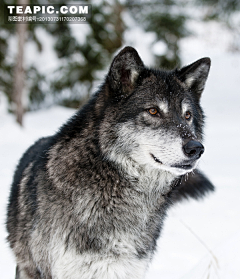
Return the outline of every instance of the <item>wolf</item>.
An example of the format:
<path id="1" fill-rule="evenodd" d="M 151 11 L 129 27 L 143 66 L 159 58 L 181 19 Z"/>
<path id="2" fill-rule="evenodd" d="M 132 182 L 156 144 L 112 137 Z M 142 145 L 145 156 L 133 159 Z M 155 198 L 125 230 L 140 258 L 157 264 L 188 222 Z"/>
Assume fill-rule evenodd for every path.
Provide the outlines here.
<path id="1" fill-rule="evenodd" d="M 197 199 L 214 190 L 214 186 L 204 174 L 197 169 L 198 162 L 204 151 L 203 138 L 204 115 L 200 105 L 200 100 L 210 68 L 210 58 L 203 58 L 185 67 L 168 71 L 152 69 L 145 66 L 135 49 L 131 47 L 125 47 L 113 60 L 103 83 L 87 104 L 81 109 L 54 135 L 40 139 L 28 149 L 21 159 L 15 173 L 7 210 L 7 220 L 8 240 L 16 258 L 16 279 L 143 279 L 156 249 L 156 242 L 160 234 L 168 208 L 177 202 L 190 197 Z"/>

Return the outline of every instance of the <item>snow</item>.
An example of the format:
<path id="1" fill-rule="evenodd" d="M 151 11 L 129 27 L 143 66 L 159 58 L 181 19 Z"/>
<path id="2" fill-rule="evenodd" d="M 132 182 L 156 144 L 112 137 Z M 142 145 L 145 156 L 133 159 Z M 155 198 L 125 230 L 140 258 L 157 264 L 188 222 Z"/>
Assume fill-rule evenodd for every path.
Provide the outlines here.
<path id="1" fill-rule="evenodd" d="M 198 36 L 184 39 L 181 44 L 183 63 L 188 64 L 202 57 L 208 56 L 213 60 L 209 78 L 202 99 L 202 104 L 207 116 L 205 135 L 205 150 L 200 167 L 216 186 L 216 192 L 201 201 L 190 200 L 177 205 L 170 210 L 166 219 L 162 235 L 158 242 L 158 249 L 149 268 L 146 279 L 155 279 L 159 278 L 170 279 L 220 279 L 240 279 L 240 273 L 240 224 L 239 220 L 240 212 L 240 171 L 240 150 L 239 146 L 240 132 L 240 99 L 239 88 L 240 66 L 240 55 L 227 52 L 228 35 L 226 30 L 221 29 L 221 36 L 216 36 L 216 32 L 220 32 L 219 27 L 212 25 L 205 26 L 193 24 L 194 30 L 198 32 Z M 6 101 L 3 95 L 0 95 L 0 174 L 1 178 L 0 199 L 0 262 L 1 278 L 8 279 L 14 279 L 15 267 L 14 258 L 6 242 L 5 217 L 8 196 L 13 173 L 17 163 L 23 152 L 36 140 L 40 137 L 53 134 L 74 112 L 74 110 L 60 107 L 54 107 L 36 112 L 27 113 L 24 120 L 24 128 L 20 128 L 15 122 L 14 117 L 6 112 Z M 143 47 L 139 52 L 145 62 L 148 55 Z M 206 29 L 210 35 L 206 36 Z"/>

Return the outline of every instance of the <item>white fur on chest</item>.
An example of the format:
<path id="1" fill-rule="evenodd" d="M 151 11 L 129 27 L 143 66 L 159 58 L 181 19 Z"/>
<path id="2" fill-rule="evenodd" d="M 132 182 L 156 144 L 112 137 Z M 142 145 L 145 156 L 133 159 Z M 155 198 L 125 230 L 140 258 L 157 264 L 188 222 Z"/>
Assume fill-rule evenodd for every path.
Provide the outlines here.
<path id="1" fill-rule="evenodd" d="M 78 254 L 72 250 L 65 251 L 63 246 L 59 246 L 58 254 L 53 255 L 52 268 L 52 278 L 55 279 L 130 279 L 143 279 L 149 262 L 149 260 L 143 259 L 145 260 L 124 256 L 120 256 L 116 257 L 107 255 L 103 255 L 99 254 L 86 252 L 82 254 Z"/>

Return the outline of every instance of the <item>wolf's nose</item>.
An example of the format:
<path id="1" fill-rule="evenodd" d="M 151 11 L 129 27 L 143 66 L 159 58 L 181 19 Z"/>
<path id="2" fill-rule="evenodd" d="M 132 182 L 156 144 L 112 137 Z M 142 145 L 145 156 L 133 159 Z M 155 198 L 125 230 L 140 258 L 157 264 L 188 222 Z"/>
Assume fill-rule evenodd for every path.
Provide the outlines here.
<path id="1" fill-rule="evenodd" d="M 192 140 L 188 141 L 183 147 L 183 149 L 185 153 L 188 157 L 192 157 L 201 158 L 199 157 L 203 154 L 204 150 L 204 147 L 200 142 Z"/>

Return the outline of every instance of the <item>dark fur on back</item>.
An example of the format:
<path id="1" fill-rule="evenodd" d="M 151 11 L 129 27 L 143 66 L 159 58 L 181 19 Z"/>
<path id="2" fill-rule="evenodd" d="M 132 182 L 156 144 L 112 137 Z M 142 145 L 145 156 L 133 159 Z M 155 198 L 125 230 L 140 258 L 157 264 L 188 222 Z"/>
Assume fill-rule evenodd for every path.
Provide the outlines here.
<path id="1" fill-rule="evenodd" d="M 176 175 L 163 169 L 158 170 L 158 159 L 153 156 L 146 159 L 153 163 L 152 167 L 135 159 L 142 142 L 137 142 L 142 133 L 146 138 L 148 129 L 154 136 L 159 128 L 162 134 L 168 131 L 182 139 L 184 144 L 193 138 L 202 141 L 203 116 L 199 101 L 207 76 L 205 68 L 211 63 L 206 59 L 193 66 L 169 72 L 146 69 L 134 48 L 127 47 L 113 60 L 110 70 L 103 85 L 84 108 L 80 110 L 53 136 L 41 139 L 28 149 L 21 159 L 14 176 L 8 208 L 7 228 L 9 233 L 8 240 L 16 256 L 17 266 L 16 278 L 45 278 L 83 279 L 104 278 L 143 278 L 148 264 L 152 257 L 168 206 L 187 197 L 198 198 L 213 190 L 211 182 L 199 171 L 189 174 L 186 180 L 183 175 Z M 170 118 L 162 114 L 161 120 L 150 118 L 143 108 L 147 103 L 151 104 L 154 95 L 159 94 L 159 87 L 163 90 L 163 94 L 171 114 Z M 184 125 L 176 128 L 177 119 L 181 113 L 178 102 L 185 98 L 195 117 L 191 126 Z M 194 95 L 185 87 L 185 83 L 194 89 Z"/>

